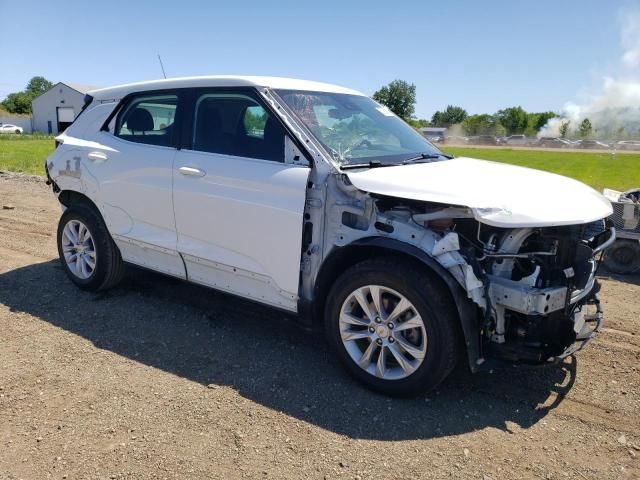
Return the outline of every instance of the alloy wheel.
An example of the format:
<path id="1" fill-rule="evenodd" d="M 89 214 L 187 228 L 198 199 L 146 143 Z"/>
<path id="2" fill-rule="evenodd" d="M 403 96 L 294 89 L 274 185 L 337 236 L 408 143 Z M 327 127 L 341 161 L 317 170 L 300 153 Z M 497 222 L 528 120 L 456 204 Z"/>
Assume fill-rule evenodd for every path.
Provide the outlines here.
<path id="1" fill-rule="evenodd" d="M 78 220 L 70 220 L 64 227 L 61 240 L 63 253 L 66 264 L 72 274 L 83 280 L 89 279 L 94 272 L 96 267 L 96 249 L 91 233 L 85 224 Z"/>
<path id="2" fill-rule="evenodd" d="M 417 370 L 424 360 L 427 349 L 427 337 L 424 322 L 418 311 L 406 297 L 393 289 L 378 285 L 368 285 L 357 289 L 347 296 L 340 310 L 339 326 L 342 343 L 352 360 L 371 375 L 386 380 L 399 380 L 407 377 Z"/>

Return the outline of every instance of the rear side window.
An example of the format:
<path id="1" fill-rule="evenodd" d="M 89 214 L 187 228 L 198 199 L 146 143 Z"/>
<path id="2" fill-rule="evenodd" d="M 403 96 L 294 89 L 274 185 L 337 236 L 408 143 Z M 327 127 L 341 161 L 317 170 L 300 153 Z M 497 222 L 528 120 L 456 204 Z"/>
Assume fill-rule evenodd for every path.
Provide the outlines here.
<path id="1" fill-rule="evenodd" d="M 140 95 L 132 98 L 121 112 L 117 115 L 114 134 L 118 137 L 128 141 L 161 146 L 171 146 L 178 100 L 177 95 Z"/>
<path id="2" fill-rule="evenodd" d="M 220 93 L 209 93 L 201 95 L 196 101 L 193 136 L 193 150 L 242 157 L 284 162 L 284 142 L 285 132 L 278 120 L 272 116 L 259 104 L 257 100 L 248 95 L 233 93 L 226 94 Z"/>

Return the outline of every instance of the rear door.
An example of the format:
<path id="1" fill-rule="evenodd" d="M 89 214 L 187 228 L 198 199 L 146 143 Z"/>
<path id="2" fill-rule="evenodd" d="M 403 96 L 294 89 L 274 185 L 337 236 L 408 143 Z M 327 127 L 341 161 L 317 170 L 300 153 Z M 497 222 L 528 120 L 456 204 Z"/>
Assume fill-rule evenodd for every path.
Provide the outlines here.
<path id="1" fill-rule="evenodd" d="M 208 89 L 193 92 L 188 115 L 188 127 L 182 150 L 177 152 L 174 171 L 174 204 L 179 251 L 183 256 L 190 280 L 295 311 L 299 281 L 304 207 L 309 167 L 288 162 L 301 154 L 287 137 L 284 127 L 251 89 L 235 90 Z M 291 157 L 292 147 L 297 153 Z"/>
<path id="2" fill-rule="evenodd" d="M 130 262 L 184 278 L 185 274 L 184 266 L 177 252 L 177 238 L 173 208 L 172 189 L 172 174 L 177 138 L 176 130 L 179 120 L 178 104 L 182 94 L 175 91 L 145 92 L 133 95 L 122 105 L 109 123 L 108 128 L 99 132 L 96 143 L 85 150 L 87 168 L 97 181 L 98 189 L 96 196 L 107 225 L 125 260 Z"/>

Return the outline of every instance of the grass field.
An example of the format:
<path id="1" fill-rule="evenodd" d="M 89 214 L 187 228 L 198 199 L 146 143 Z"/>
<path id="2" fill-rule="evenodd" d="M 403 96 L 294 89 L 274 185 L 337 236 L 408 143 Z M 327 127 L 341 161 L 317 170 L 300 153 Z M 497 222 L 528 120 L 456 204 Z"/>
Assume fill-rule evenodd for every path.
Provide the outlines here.
<path id="1" fill-rule="evenodd" d="M 543 170 L 571 177 L 590 185 L 599 191 L 606 187 L 618 190 L 625 190 L 640 186 L 640 154 L 618 154 L 613 157 L 610 153 L 548 151 L 517 149 L 494 149 L 451 147 L 444 147 L 446 152 L 456 155 L 489 160 Z"/>
<path id="2" fill-rule="evenodd" d="M 590 185 L 599 190 L 605 187 L 622 190 L 640 186 L 640 154 L 620 154 L 613 156 L 607 152 L 599 153 L 583 152 L 543 151 L 526 150 L 469 148 L 459 147 L 445 147 L 444 150 L 458 156 L 466 156 L 490 160 L 544 170 L 572 177 Z M 46 158 L 54 149 L 54 141 L 52 137 L 24 135 L 20 136 L 5 135 L 0 137 L 0 170 L 5 170 L 44 175 L 43 165 Z"/>
<path id="3" fill-rule="evenodd" d="M 7 170 L 15 172 L 20 172 L 38 175 L 45 175 L 44 168 L 44 163 L 46 159 L 54 149 L 54 141 L 53 137 L 30 135 L 0 135 L 0 170 Z"/>

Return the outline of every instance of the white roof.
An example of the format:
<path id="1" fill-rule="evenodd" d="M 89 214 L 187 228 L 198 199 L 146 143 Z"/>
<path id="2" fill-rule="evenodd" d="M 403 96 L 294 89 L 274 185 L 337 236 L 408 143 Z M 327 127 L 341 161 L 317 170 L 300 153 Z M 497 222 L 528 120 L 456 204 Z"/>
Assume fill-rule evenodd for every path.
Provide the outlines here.
<path id="1" fill-rule="evenodd" d="M 354 90 L 326 83 L 279 77 L 249 76 L 238 76 L 224 75 L 222 76 L 205 76 L 174 78 L 127 84 L 113 87 L 90 91 L 89 93 L 96 99 L 118 99 L 132 92 L 149 90 L 194 87 L 236 87 L 240 86 L 257 87 L 266 87 L 277 89 L 301 90 L 359 95 L 364 95 Z"/>

